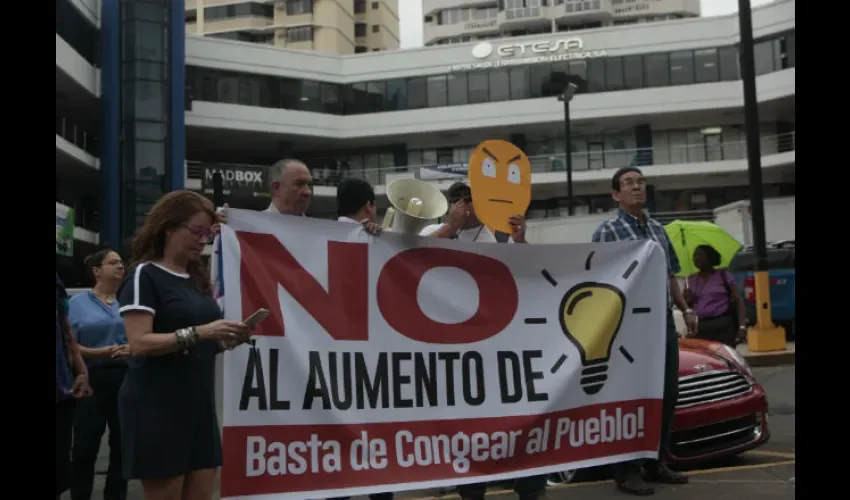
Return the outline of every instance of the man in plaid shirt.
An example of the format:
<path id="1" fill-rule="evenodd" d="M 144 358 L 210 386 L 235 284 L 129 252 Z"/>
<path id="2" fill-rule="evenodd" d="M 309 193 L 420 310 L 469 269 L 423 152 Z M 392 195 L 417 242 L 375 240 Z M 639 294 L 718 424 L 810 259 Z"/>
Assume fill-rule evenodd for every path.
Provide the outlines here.
<path id="1" fill-rule="evenodd" d="M 644 209 L 646 198 L 646 181 L 640 169 L 633 167 L 626 167 L 618 170 L 612 178 L 612 196 L 619 206 L 617 216 L 602 223 L 593 234 L 592 242 L 611 242 L 631 240 L 651 239 L 663 248 L 667 257 L 669 281 L 668 290 L 668 304 L 673 303 L 683 311 L 689 333 L 695 331 L 695 317 L 682 295 L 675 277 L 681 268 L 671 243 L 662 224 L 646 215 Z M 654 490 L 646 481 L 671 484 L 684 484 L 688 482 L 688 477 L 672 471 L 660 460 L 635 460 L 615 465 L 615 479 L 618 489 L 636 495 L 652 495 Z M 678 396 L 678 338 L 672 313 L 672 309 L 668 306 L 667 319 L 667 340 L 666 344 L 664 392 L 661 437 L 661 451 L 669 449 L 670 432 Z M 641 476 L 641 466 L 646 470 L 646 480 Z"/>

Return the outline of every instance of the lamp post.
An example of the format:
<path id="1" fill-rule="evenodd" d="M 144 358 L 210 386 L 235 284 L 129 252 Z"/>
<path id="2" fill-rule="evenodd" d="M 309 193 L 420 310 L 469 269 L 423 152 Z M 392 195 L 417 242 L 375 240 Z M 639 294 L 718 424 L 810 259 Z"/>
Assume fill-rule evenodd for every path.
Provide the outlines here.
<path id="1" fill-rule="evenodd" d="M 567 181 L 568 216 L 574 215 L 574 204 L 572 174 L 571 141 L 570 106 L 570 102 L 577 89 L 577 85 L 573 83 L 568 83 L 565 88 L 563 93 L 558 95 L 558 100 L 564 103 L 564 121 L 565 143 L 565 161 Z"/>
<path id="2" fill-rule="evenodd" d="M 770 289 L 766 242 L 764 213 L 763 182 L 762 178 L 758 106 L 756 89 L 752 24 L 752 14 L 750 0 L 738 0 L 740 42 L 739 57 L 743 88 L 746 142 L 750 193 L 750 203 L 755 257 L 754 284 L 757 324 L 749 329 L 747 337 L 750 351 L 774 351 L 786 349 L 785 334 L 784 329 L 773 324 L 770 300 Z"/>

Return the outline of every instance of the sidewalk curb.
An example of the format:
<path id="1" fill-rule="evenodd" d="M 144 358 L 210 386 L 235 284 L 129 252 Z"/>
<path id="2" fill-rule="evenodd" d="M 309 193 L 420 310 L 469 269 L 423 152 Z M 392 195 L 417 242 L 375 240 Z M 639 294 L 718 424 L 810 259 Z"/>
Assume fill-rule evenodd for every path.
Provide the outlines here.
<path id="1" fill-rule="evenodd" d="M 751 367 L 767 367 L 774 366 L 795 365 L 795 350 L 786 350 L 782 351 L 759 353 L 746 353 L 742 355 Z"/>

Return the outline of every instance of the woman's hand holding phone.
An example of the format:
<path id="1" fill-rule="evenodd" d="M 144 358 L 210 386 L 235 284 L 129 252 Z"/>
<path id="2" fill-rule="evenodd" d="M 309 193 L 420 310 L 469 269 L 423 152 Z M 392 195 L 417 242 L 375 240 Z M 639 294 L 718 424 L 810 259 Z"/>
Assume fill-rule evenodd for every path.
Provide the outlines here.
<path id="1" fill-rule="evenodd" d="M 222 319 L 197 327 L 196 332 L 200 340 L 227 341 L 235 341 L 244 342 L 250 335 L 251 328 L 245 323 Z"/>

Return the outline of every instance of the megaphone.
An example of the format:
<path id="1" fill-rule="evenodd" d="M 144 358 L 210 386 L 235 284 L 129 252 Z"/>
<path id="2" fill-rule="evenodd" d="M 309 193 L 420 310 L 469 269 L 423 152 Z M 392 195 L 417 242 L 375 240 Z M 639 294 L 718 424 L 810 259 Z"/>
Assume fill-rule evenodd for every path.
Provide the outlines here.
<path id="1" fill-rule="evenodd" d="M 448 211 L 448 201 L 439 189 L 428 183 L 414 178 L 404 178 L 395 180 L 387 186 L 386 193 L 392 207 L 388 209 L 383 221 L 383 226 L 385 230 L 393 232 L 418 234 L 427 224 L 431 220 L 442 216 Z"/>

